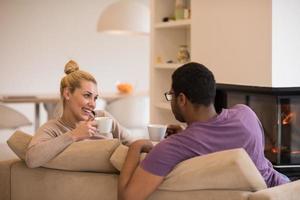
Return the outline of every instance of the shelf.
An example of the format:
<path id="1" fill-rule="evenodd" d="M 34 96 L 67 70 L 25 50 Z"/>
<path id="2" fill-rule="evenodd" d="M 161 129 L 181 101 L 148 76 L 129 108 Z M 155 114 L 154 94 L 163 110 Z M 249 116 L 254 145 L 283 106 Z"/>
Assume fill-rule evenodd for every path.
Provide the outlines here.
<path id="1" fill-rule="evenodd" d="M 158 29 L 169 28 L 189 28 L 191 24 L 191 20 L 189 19 L 184 20 L 172 21 L 166 22 L 162 22 L 156 23 L 154 27 Z"/>
<path id="2" fill-rule="evenodd" d="M 184 64 L 178 63 L 165 63 L 163 64 L 156 64 L 153 66 L 157 69 L 174 69 L 174 70 L 176 69 L 182 65 Z"/>
<path id="3" fill-rule="evenodd" d="M 155 107 L 161 109 L 171 111 L 171 107 L 170 103 L 168 103 L 162 102 L 164 103 L 159 103 L 155 105 Z"/>
<path id="4" fill-rule="evenodd" d="M 150 105 L 150 121 L 154 123 L 165 123 L 167 124 L 178 123 L 175 119 L 172 111 L 170 102 L 166 101 L 163 95 L 166 91 L 169 91 L 172 83 L 172 79 L 171 77 L 174 71 L 185 63 L 179 63 L 177 57 L 182 45 L 186 45 L 191 57 L 191 37 L 192 15 L 186 19 L 170 20 L 166 22 L 161 21 L 166 17 L 174 16 L 176 0 L 151 0 L 151 31 L 151 36 L 152 34 L 150 45 L 151 50 L 150 67 L 151 74 L 150 77 L 150 91 L 151 89 L 150 98 L 151 98 Z M 184 7 L 191 10 L 192 14 L 192 0 L 184 0 L 185 4 Z"/>

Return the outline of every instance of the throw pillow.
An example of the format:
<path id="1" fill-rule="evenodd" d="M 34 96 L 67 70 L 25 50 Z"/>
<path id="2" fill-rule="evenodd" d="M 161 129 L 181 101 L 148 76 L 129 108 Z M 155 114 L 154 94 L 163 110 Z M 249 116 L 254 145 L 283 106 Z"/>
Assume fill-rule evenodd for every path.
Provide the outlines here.
<path id="1" fill-rule="evenodd" d="M 109 161 L 109 159 L 114 151 L 119 145 L 119 140 L 115 139 L 109 140 L 92 140 L 77 142 L 73 143 L 62 152 L 53 159 L 47 163 L 43 165 L 43 167 L 55 169 L 58 169 L 74 171 L 84 171 L 107 172 L 118 172 Z M 7 142 L 9 146 L 16 154 L 20 159 L 25 160 L 26 151 L 29 144 L 31 140 L 32 136 L 25 133 L 21 131 L 16 131 L 8 140 Z"/>

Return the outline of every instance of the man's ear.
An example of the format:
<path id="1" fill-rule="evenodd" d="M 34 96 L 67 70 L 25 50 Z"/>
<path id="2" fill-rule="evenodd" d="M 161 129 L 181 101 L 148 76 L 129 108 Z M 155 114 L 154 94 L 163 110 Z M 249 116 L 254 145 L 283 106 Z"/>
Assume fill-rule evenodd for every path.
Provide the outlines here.
<path id="1" fill-rule="evenodd" d="M 69 100 L 70 99 L 70 95 L 71 93 L 69 88 L 67 86 L 65 89 L 64 87 L 63 96 L 65 100 Z"/>
<path id="2" fill-rule="evenodd" d="M 187 98 L 185 94 L 183 93 L 178 93 L 180 94 L 176 97 L 178 104 L 178 105 L 182 106 L 186 105 L 187 101 Z"/>

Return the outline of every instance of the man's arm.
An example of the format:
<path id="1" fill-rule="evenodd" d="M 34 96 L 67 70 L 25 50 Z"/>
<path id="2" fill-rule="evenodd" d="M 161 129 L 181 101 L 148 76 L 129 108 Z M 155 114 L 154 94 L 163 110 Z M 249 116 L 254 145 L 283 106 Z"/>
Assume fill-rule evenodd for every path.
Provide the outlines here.
<path id="1" fill-rule="evenodd" d="M 128 200 L 126 199 L 134 200 L 143 200 L 147 198 L 160 184 L 163 180 L 164 177 L 160 176 L 154 175 L 144 170 L 139 166 L 140 156 L 140 152 L 149 152 L 153 146 L 149 140 L 140 140 L 131 144 L 129 148 L 128 153 L 119 178 L 118 185 L 118 200 Z"/>

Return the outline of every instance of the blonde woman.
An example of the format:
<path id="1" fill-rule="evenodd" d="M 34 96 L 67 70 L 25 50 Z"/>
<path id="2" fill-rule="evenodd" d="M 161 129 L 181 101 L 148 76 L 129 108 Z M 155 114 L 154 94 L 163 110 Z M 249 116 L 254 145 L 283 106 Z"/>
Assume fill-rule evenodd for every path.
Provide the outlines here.
<path id="1" fill-rule="evenodd" d="M 71 144 L 75 142 L 87 139 L 96 139 L 100 138 L 96 133 L 96 124 L 93 117 L 104 116 L 108 116 L 113 118 L 110 114 L 104 111 L 94 111 L 96 100 L 98 96 L 97 82 L 93 76 L 85 71 L 79 70 L 77 63 L 71 60 L 66 65 L 64 71 L 66 75 L 62 79 L 60 85 L 60 91 L 63 107 L 62 116 L 57 119 L 51 120 L 42 125 L 37 131 L 29 145 L 26 155 L 26 162 L 29 168 L 38 167 L 46 163 L 53 158 Z M 119 138 L 125 142 L 129 134 L 125 131 L 115 119 L 113 119 L 112 134 L 113 138 Z"/>

